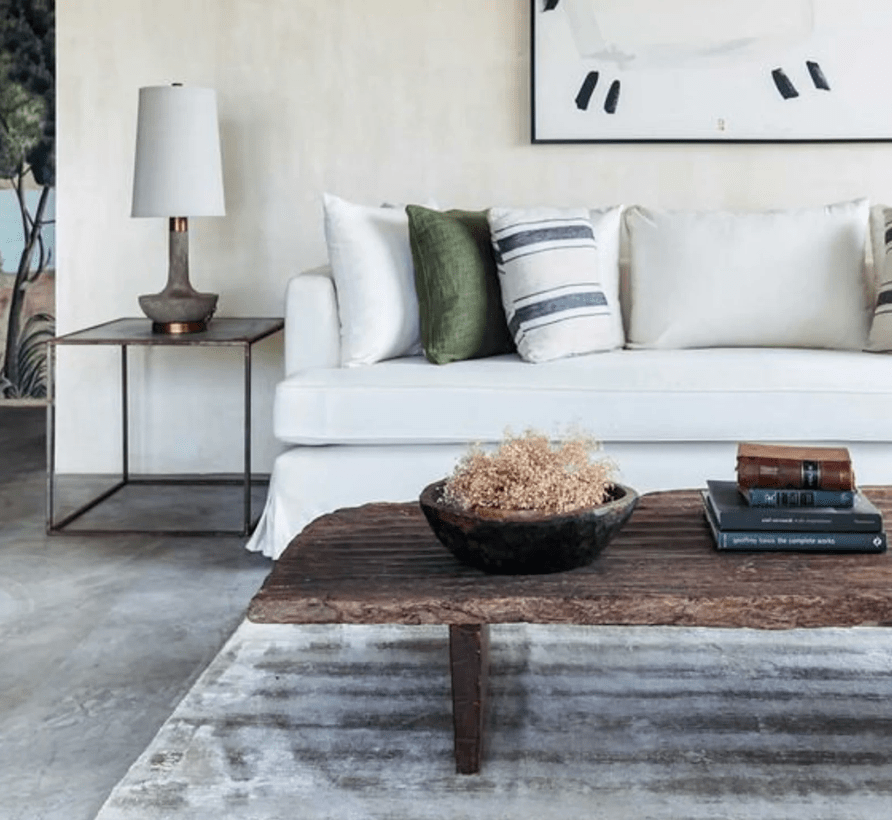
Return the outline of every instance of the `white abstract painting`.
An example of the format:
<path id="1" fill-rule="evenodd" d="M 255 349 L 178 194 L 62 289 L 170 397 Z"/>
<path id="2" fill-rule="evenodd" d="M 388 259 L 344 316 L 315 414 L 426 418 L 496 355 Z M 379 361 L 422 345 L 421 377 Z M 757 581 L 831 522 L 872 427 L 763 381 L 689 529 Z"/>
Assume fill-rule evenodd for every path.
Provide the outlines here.
<path id="1" fill-rule="evenodd" d="M 892 106 L 887 89 L 892 72 L 892 3 L 887 0 L 532 0 L 532 134 L 534 142 L 613 141 L 847 141 L 892 139 Z"/>

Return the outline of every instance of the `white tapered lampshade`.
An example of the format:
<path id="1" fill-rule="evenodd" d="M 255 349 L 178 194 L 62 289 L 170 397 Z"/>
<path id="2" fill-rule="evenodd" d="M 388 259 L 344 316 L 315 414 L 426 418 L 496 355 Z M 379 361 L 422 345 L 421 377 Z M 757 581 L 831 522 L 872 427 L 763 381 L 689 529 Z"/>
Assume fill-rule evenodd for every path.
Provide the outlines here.
<path id="1" fill-rule="evenodd" d="M 213 89 L 172 85 L 140 88 L 139 97 L 135 166 L 133 184 L 132 217 L 163 217 L 222 216 L 225 212 L 216 94 Z"/>

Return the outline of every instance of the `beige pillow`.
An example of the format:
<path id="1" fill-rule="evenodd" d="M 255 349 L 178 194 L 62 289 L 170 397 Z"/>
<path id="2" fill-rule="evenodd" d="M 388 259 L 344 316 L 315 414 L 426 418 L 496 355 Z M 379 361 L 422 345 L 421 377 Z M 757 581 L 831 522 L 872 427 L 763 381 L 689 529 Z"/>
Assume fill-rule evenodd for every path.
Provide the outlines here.
<path id="1" fill-rule="evenodd" d="M 801 347 L 861 350 L 867 342 L 870 306 L 866 294 L 865 263 L 870 208 L 866 199 L 818 207 L 766 212 L 664 211 L 633 206 L 625 212 L 629 236 L 631 296 L 629 342 L 631 347 L 666 348 L 742 346 Z"/>

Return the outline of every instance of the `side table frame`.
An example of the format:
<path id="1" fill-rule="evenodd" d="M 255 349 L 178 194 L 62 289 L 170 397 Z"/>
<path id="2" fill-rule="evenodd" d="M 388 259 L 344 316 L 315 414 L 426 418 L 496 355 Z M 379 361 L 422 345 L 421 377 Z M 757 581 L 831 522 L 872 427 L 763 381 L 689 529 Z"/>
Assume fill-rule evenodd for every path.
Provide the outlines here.
<path id="1" fill-rule="evenodd" d="M 283 330 L 285 322 L 280 318 L 247 319 L 217 318 L 210 323 L 208 329 L 199 333 L 172 335 L 154 333 L 148 319 L 119 319 L 49 340 L 47 344 L 47 456 L 46 533 L 51 534 L 102 535 L 107 534 L 147 534 L 173 536 L 196 536 L 249 535 L 259 519 L 252 519 L 252 484 L 268 482 L 268 476 L 254 477 L 251 472 L 252 392 L 252 349 L 254 344 Z M 129 346 L 170 347 L 188 346 L 241 347 L 243 351 L 243 472 L 229 477 L 190 477 L 133 475 L 130 470 L 129 433 L 129 375 L 128 350 Z M 59 345 L 92 345 L 119 346 L 121 352 L 120 367 L 122 442 L 121 478 L 117 483 L 64 516 L 61 520 L 56 521 L 55 387 L 56 350 Z M 112 528 L 67 530 L 71 524 L 127 486 L 138 485 L 243 486 L 243 513 L 241 529 L 158 529 Z"/>

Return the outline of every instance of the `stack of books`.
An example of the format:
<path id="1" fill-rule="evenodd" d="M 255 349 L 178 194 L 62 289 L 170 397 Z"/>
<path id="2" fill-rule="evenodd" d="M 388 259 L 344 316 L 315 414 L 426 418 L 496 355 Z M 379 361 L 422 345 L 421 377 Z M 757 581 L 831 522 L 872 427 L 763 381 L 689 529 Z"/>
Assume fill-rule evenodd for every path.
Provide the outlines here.
<path id="1" fill-rule="evenodd" d="M 856 487 L 853 468 L 847 448 L 838 447 L 807 447 L 742 443 L 738 446 L 737 481 L 707 481 L 707 489 L 703 492 L 704 510 L 718 549 L 746 551 L 885 552 L 887 544 L 882 515 L 875 505 Z"/>

